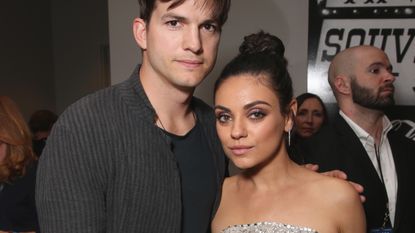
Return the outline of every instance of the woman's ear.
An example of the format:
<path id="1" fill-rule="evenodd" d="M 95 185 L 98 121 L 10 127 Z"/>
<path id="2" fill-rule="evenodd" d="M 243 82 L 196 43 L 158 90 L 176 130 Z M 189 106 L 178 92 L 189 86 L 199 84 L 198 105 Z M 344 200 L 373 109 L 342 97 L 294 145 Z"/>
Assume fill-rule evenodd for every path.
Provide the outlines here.
<path id="1" fill-rule="evenodd" d="M 285 121 L 285 125 L 284 130 L 287 132 L 291 131 L 293 129 L 294 125 L 294 119 L 296 115 L 297 109 L 297 103 L 296 99 L 292 99 L 290 103 L 288 108 L 288 112 Z"/>
<path id="2" fill-rule="evenodd" d="M 137 43 L 141 48 L 141 49 L 145 50 L 147 46 L 146 39 L 147 39 L 146 36 L 147 25 L 146 23 L 143 19 L 139 18 L 135 18 L 133 22 L 133 31 L 134 37 Z"/>

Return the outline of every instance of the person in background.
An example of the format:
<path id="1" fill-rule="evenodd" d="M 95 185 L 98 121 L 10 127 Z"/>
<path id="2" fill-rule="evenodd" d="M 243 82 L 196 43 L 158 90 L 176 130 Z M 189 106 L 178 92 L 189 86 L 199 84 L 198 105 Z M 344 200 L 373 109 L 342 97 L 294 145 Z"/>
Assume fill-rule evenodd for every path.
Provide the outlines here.
<path id="1" fill-rule="evenodd" d="M 36 157 L 40 157 L 41 154 L 45 145 L 47 138 L 49 135 L 51 131 L 53 124 L 57 121 L 58 117 L 55 113 L 51 111 L 46 109 L 41 109 L 43 110 L 38 110 L 33 113 L 30 118 L 28 123 L 32 133 L 33 137 L 33 147 Z"/>
<path id="2" fill-rule="evenodd" d="M 36 158 L 32 150 L 32 137 L 30 131 L 21 114 L 16 104 L 8 97 L 4 96 L 0 96 L 0 233 L 11 232 L 38 232 L 38 226 L 37 215 L 35 205 L 35 186 L 36 164 Z"/>
<path id="3" fill-rule="evenodd" d="M 216 128 L 225 153 L 242 172 L 224 180 L 222 197 L 219 208 L 212 223 L 212 233 L 220 233 L 265 232 L 306 233 L 316 232 L 327 233 L 365 233 L 365 224 L 363 209 L 357 193 L 350 184 L 345 181 L 315 173 L 293 162 L 289 157 L 287 150 L 290 140 L 290 135 L 294 122 L 293 116 L 297 108 L 296 102 L 293 98 L 292 82 L 286 67 L 287 63 L 284 57 L 284 46 L 278 37 L 262 32 L 246 36 L 240 48 L 240 54 L 226 65 L 215 85 L 215 102 Z"/>
<path id="4" fill-rule="evenodd" d="M 415 143 L 393 127 L 389 119 L 385 114 L 386 110 L 394 105 L 394 83 L 396 79 L 393 73 L 391 64 L 387 55 L 381 49 L 371 46 L 363 45 L 345 49 L 336 55 L 329 66 L 328 80 L 340 110 L 330 122 L 329 127 L 322 128 L 320 132 L 299 145 L 307 162 L 318 164 L 321 171 L 339 169 L 345 172 L 350 180 L 363 185 L 364 189 L 363 195 L 367 198 L 364 204 L 368 232 L 414 233 L 415 205 L 415 188 L 413 180 L 413 166 L 415 162 Z"/>
<path id="5" fill-rule="evenodd" d="M 297 137 L 304 138 L 308 138 L 310 137 L 320 130 L 321 127 L 327 124 L 328 120 L 328 116 L 326 108 L 320 97 L 314 94 L 310 93 L 304 93 L 296 97 L 298 109 L 297 107 L 297 113 L 295 117 L 295 122 L 294 133 Z"/>

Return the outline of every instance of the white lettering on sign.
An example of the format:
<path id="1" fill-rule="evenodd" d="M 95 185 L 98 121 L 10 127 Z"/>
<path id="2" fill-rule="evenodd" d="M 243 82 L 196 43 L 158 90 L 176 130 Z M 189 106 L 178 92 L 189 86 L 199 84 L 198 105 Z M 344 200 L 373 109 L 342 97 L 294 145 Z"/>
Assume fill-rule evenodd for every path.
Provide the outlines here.
<path id="1" fill-rule="evenodd" d="M 391 122 L 395 130 L 399 130 L 402 126 L 403 129 L 405 125 L 407 126 L 408 130 L 405 135 L 406 137 L 415 142 L 415 122 L 408 120 L 402 120 L 396 119 L 398 120 L 394 120 Z"/>
<path id="2" fill-rule="evenodd" d="M 326 5 L 326 7 L 330 8 L 335 7 L 339 7 L 343 8 L 348 7 L 406 7 L 415 6 L 415 1 L 413 0 L 327 0 Z"/>

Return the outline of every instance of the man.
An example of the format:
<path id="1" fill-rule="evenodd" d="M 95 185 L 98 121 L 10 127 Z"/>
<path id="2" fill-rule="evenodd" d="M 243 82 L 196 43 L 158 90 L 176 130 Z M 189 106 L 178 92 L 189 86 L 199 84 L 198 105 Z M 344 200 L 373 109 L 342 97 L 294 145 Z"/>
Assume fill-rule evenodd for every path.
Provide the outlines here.
<path id="1" fill-rule="evenodd" d="M 200 100 L 192 96 L 196 86 L 204 79 L 214 66 L 222 27 L 226 20 L 231 0 L 140 0 L 140 17 L 134 20 L 134 36 L 142 51 L 142 65 L 138 66 L 127 81 L 83 98 L 68 108 L 56 122 L 40 161 L 37 182 L 37 204 L 42 233 L 83 232 L 189 232 L 207 232 L 212 218 L 219 203 L 221 186 L 225 173 L 225 160 L 214 126 L 215 119 L 211 108 Z"/>
<path id="2" fill-rule="evenodd" d="M 334 169 L 340 169 L 348 175 L 348 179 L 363 185 L 366 199 L 364 203 L 368 232 L 390 232 L 385 230 L 393 228 L 393 233 L 414 232 L 412 223 L 415 218 L 414 209 L 414 194 L 411 167 L 414 163 L 415 144 L 395 130 L 384 113 L 385 109 L 394 105 L 394 88 L 393 84 L 395 80 L 390 62 L 386 54 L 380 49 L 369 46 L 357 46 L 345 50 L 336 55 L 330 66 L 328 80 L 338 104 L 340 110 L 330 127 L 323 128 L 315 137 L 304 143 L 303 147 L 306 157 L 306 162 L 317 163 L 322 171 Z M 375 231 L 381 229 L 384 231 Z"/>
<path id="3" fill-rule="evenodd" d="M 49 135 L 52 128 L 53 124 L 57 121 L 58 117 L 55 113 L 51 111 L 46 109 L 41 109 L 43 110 L 38 110 L 36 111 L 31 115 L 28 123 L 30 128 L 33 135 L 33 149 L 36 155 L 36 156 L 40 157 L 41 154 L 46 143 L 47 138 Z"/>

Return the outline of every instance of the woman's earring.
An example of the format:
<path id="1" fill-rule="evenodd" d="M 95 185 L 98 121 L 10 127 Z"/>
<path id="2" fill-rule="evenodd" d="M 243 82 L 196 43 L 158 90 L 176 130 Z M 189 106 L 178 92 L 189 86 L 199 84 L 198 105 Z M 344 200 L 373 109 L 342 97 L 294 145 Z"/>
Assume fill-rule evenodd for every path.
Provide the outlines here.
<path id="1" fill-rule="evenodd" d="M 291 144 L 291 128 L 288 132 L 288 146 L 292 145 Z"/>

